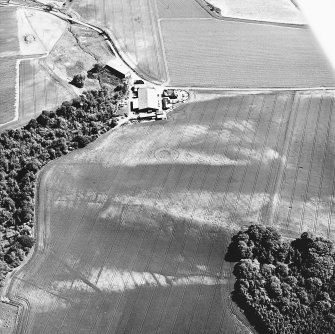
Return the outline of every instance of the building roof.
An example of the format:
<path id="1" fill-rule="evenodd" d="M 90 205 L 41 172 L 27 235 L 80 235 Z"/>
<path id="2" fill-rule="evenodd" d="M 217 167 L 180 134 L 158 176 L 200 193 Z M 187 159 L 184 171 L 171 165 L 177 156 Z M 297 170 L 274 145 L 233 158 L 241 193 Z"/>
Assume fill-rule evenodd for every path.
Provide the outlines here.
<path id="1" fill-rule="evenodd" d="M 159 109 L 159 95 L 156 89 L 154 88 L 139 88 L 138 91 L 138 101 L 139 101 L 138 105 L 140 110 L 147 109 Z"/>
<path id="2" fill-rule="evenodd" d="M 127 76 L 130 72 L 129 68 L 118 58 L 114 57 L 116 58 L 113 58 L 109 61 L 108 61 L 106 65 L 114 69 L 120 73 L 121 73 L 125 76 Z"/>

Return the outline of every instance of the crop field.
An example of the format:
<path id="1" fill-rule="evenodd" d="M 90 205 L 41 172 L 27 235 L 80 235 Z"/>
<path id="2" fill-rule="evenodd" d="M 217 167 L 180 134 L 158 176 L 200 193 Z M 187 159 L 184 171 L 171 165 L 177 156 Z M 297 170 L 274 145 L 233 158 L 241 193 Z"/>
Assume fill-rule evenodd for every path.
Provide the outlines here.
<path id="1" fill-rule="evenodd" d="M 160 20 L 171 86 L 216 87 L 250 87 L 278 88 L 289 87 L 314 87 L 335 86 L 335 79 L 334 72 L 308 29 L 301 29 L 276 26 L 208 19 L 169 20 Z"/>
<path id="2" fill-rule="evenodd" d="M 72 98 L 76 96 L 73 92 L 69 91 L 67 87 L 65 87 L 62 81 L 53 76 L 53 74 L 48 71 L 46 66 L 43 66 L 43 61 L 38 59 L 31 60 L 25 60 L 20 62 L 19 78 L 19 89 L 20 93 L 19 110 L 19 114 L 20 122 L 26 122 L 32 118 L 36 117 L 44 110 L 49 110 L 53 109 L 64 101 Z"/>
<path id="3" fill-rule="evenodd" d="M 0 10 L 0 58 L 11 56 L 16 56 L 19 52 L 18 29 L 16 15 L 16 8 L 9 8 L 1 7 Z"/>
<path id="4" fill-rule="evenodd" d="M 273 206 L 273 224 L 279 227 L 293 237 L 298 235 L 302 231 L 308 230 L 335 240 L 335 212 L 334 208 L 335 182 L 334 154 L 335 150 L 335 140 L 334 93 L 320 93 L 318 94 L 301 94 L 297 99 L 295 108 L 290 127 L 290 138 L 285 149 L 287 153 L 284 168 L 280 172 L 277 187 L 277 194 Z"/>
<path id="5" fill-rule="evenodd" d="M 142 75 L 155 81 L 161 82 L 167 80 L 166 75 L 163 52 L 158 29 L 157 14 L 155 1 L 145 0 L 134 1 L 130 0 L 118 1 L 120 0 L 103 0 L 102 3 L 94 0 L 74 0 L 73 9 L 77 11 L 84 19 L 91 23 L 99 26 L 108 28 L 116 41 L 117 46 L 125 59 Z"/>
<path id="6" fill-rule="evenodd" d="M 35 256 L 14 278 L 10 294 L 27 300 L 31 308 L 26 333 L 231 333 L 248 333 L 243 317 L 230 301 L 229 295 L 233 288 L 232 265 L 223 260 L 229 240 L 229 232 L 251 221 L 265 221 L 271 214 L 271 203 L 276 187 L 275 179 L 281 165 L 287 125 L 290 124 L 291 112 L 297 98 L 294 93 L 242 95 L 228 94 L 210 100 L 186 104 L 174 112 L 169 121 L 146 123 L 121 128 L 102 137 L 87 147 L 54 162 L 45 169 L 39 193 L 39 249 Z"/>
<path id="7" fill-rule="evenodd" d="M 0 125 L 6 123 L 10 121 L 14 118 L 16 97 L 15 93 L 15 89 L 17 73 L 17 63 L 16 59 L 2 59 L 0 65 L 0 79 L 1 77 L 0 86 L 0 99 L 1 103 L 0 118 Z"/>
<path id="8" fill-rule="evenodd" d="M 209 13 L 205 10 L 194 0 L 182 0 L 184 1 L 176 0 L 157 0 L 156 3 L 157 3 L 158 13 L 160 18 L 205 18 L 211 17 Z"/>

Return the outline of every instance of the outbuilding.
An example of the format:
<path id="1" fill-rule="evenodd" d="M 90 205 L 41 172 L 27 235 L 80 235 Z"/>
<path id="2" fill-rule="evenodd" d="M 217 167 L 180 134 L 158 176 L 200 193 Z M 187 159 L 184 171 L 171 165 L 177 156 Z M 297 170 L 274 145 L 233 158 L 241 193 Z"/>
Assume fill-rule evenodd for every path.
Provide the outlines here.
<path id="1" fill-rule="evenodd" d="M 128 67 L 118 58 L 114 58 L 107 62 L 106 66 L 110 72 L 116 76 L 121 79 L 123 79 L 129 76 L 130 75 L 130 71 Z"/>

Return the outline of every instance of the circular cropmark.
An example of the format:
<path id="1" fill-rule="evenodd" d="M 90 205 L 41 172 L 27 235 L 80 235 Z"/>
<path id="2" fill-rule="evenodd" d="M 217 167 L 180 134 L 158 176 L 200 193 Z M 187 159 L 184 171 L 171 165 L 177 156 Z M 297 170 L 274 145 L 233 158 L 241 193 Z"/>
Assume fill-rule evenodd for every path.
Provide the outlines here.
<path id="1" fill-rule="evenodd" d="M 154 154 L 155 158 L 159 161 L 173 161 L 177 159 L 179 155 L 178 151 L 174 149 L 166 148 L 162 148 L 154 152 Z"/>

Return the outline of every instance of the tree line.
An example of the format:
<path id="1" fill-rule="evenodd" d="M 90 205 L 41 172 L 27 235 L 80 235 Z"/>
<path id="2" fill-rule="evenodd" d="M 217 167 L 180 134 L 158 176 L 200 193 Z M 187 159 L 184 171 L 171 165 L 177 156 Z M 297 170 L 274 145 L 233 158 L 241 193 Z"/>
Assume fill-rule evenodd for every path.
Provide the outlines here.
<path id="1" fill-rule="evenodd" d="M 306 232 L 291 242 L 284 241 L 281 236 L 274 228 L 257 225 L 252 225 L 245 231 L 241 231 L 234 235 L 228 249 L 227 259 L 231 261 L 238 261 L 234 268 L 234 273 L 237 278 L 233 294 L 233 298 L 244 311 L 249 319 L 261 333 L 280 334 L 335 334 L 335 282 L 334 269 L 335 261 L 334 246 L 332 242 L 324 238 Z"/>
<path id="2" fill-rule="evenodd" d="M 37 174 L 40 169 L 50 161 L 78 148 L 82 148 L 116 125 L 113 116 L 117 110 L 118 101 L 127 96 L 127 82 L 122 83 L 114 89 L 104 88 L 98 91 L 89 91 L 70 101 L 66 101 L 54 111 L 44 111 L 35 119 L 30 120 L 26 126 L 18 129 L 7 130 L 0 135 L 0 285 L 8 271 L 20 264 L 34 243 L 32 228 L 34 224 L 34 197 Z"/>

